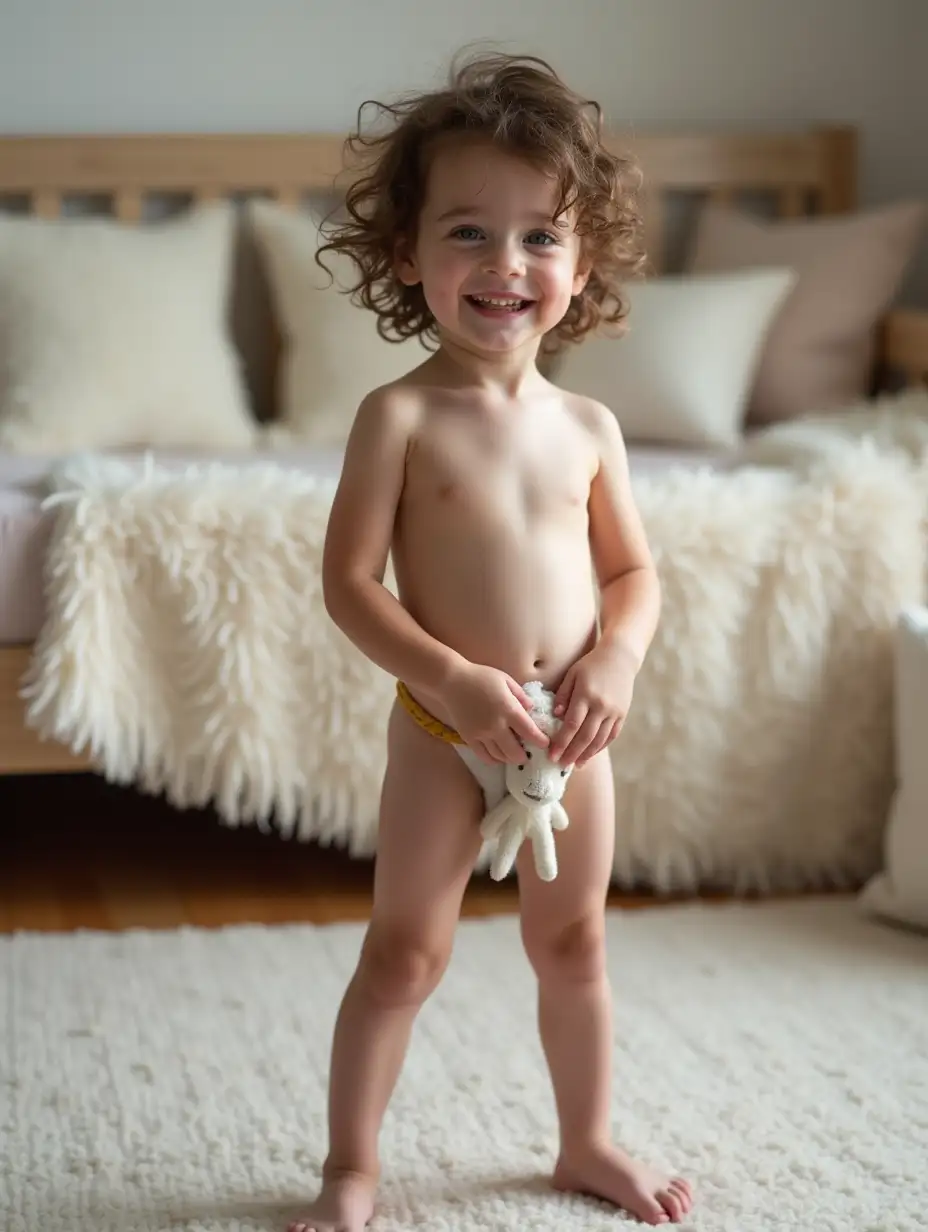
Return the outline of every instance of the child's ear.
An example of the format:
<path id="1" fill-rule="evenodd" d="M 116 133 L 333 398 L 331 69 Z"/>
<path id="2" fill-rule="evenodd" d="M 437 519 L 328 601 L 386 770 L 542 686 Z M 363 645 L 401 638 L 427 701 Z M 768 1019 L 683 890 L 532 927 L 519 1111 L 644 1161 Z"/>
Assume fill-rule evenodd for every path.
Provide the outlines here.
<path id="1" fill-rule="evenodd" d="M 590 276 L 591 270 L 591 265 L 587 262 L 579 262 L 575 271 L 572 288 L 572 296 L 580 295 L 585 288 Z"/>
<path id="2" fill-rule="evenodd" d="M 421 280 L 415 255 L 414 246 L 406 237 L 401 237 L 396 242 L 394 250 L 394 267 L 397 277 L 404 285 L 411 286 L 418 284 Z"/>

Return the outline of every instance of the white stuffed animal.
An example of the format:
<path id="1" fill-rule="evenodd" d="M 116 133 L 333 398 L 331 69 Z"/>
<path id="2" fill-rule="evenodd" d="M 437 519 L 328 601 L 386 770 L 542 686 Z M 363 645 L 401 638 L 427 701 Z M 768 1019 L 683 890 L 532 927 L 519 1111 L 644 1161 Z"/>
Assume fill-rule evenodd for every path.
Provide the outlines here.
<path id="1" fill-rule="evenodd" d="M 532 842 L 535 867 L 540 880 L 551 881 L 558 875 L 554 832 L 568 828 L 568 817 L 561 802 L 572 768 L 552 763 L 544 749 L 533 746 L 525 748 L 525 760 L 517 765 L 507 764 L 505 774 L 507 793 L 484 817 L 481 828 L 484 840 L 496 843 L 490 869 L 491 878 L 502 881 L 511 871 L 520 847 L 527 838 Z M 555 695 L 534 680 L 523 687 L 535 703 L 531 715 L 537 726 L 547 735 L 553 735 L 562 724 L 553 714 Z"/>

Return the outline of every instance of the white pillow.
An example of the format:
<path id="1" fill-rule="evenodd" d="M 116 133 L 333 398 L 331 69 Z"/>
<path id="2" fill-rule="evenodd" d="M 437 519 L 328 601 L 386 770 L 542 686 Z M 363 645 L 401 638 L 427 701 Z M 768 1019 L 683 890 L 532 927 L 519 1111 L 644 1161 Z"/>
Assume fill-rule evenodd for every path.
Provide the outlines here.
<path id="1" fill-rule="evenodd" d="M 65 453 L 73 450 L 127 447 L 248 448 L 255 435 L 236 353 L 226 330 L 226 309 L 236 217 L 229 203 L 219 203 L 191 210 L 179 218 L 151 224 L 126 225 L 109 218 L 41 219 L 0 215 L 0 448 L 27 453 Z"/>
<path id="2" fill-rule="evenodd" d="M 284 344 L 277 410 L 278 422 L 309 444 L 321 447 L 342 446 L 346 441 L 359 403 L 373 389 L 400 378 L 427 358 L 429 353 L 417 339 L 391 344 L 378 335 L 376 314 L 354 304 L 344 290 L 352 286 L 356 271 L 347 257 L 327 252 L 322 258 L 326 267 L 321 269 L 315 258 L 321 239 L 318 224 L 308 213 L 256 198 L 248 206 L 250 222 L 265 262 Z"/>
<path id="3" fill-rule="evenodd" d="M 760 269 L 721 275 L 662 277 L 628 287 L 630 310 L 627 333 L 622 338 L 592 337 L 567 349 L 558 362 L 555 379 L 560 386 L 603 403 L 615 411 L 628 441 L 686 446 L 733 447 L 740 439 L 753 379 L 768 329 L 796 279 L 788 269 Z"/>
<path id="4" fill-rule="evenodd" d="M 871 914 L 928 930 L 928 759 L 925 748 L 925 738 L 928 731 L 928 608 L 909 607 L 900 614 L 896 635 L 895 690 L 895 734 L 897 785 L 884 842 L 884 868 L 866 886 L 860 897 L 863 908 Z"/>

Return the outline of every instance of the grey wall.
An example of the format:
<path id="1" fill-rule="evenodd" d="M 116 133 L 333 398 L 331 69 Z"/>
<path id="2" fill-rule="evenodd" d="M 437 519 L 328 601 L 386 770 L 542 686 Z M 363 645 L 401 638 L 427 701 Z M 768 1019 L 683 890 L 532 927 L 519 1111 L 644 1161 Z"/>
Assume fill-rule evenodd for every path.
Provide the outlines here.
<path id="1" fill-rule="evenodd" d="M 0 132 L 201 131 L 291 129 L 342 130 L 352 123 L 359 101 L 430 83 L 441 76 L 451 53 L 475 39 L 547 56 L 576 87 L 601 100 L 612 124 L 646 127 L 802 125 L 820 120 L 859 124 L 863 136 L 862 195 L 867 204 L 913 193 L 928 197 L 928 76 L 922 69 L 928 43 L 928 0 L 0 0 Z M 922 260 L 905 296 L 928 304 L 928 260 Z"/>

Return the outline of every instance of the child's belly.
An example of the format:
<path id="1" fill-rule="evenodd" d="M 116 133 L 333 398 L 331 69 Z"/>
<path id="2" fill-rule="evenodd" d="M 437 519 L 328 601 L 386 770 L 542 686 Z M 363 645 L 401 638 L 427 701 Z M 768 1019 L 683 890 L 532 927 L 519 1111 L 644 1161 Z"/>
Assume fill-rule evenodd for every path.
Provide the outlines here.
<path id="1" fill-rule="evenodd" d="M 585 511 L 555 520 L 540 519 L 527 535 L 524 527 L 494 527 L 491 534 L 474 522 L 409 526 L 394 545 L 394 564 L 400 600 L 425 631 L 472 662 L 496 666 L 521 683 L 536 679 L 555 689 L 569 666 L 592 646 L 596 635 L 597 603 Z M 442 719 L 438 699 L 428 698 L 430 708 Z"/>

